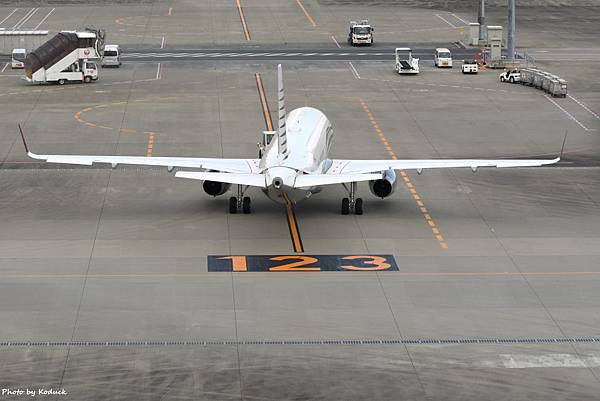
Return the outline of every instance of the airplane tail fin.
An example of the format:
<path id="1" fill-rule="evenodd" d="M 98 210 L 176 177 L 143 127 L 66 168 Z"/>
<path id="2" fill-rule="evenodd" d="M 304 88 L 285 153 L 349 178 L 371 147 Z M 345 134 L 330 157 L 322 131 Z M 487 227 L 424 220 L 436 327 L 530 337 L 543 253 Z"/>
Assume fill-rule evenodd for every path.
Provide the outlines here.
<path id="1" fill-rule="evenodd" d="M 277 133 L 278 137 L 278 152 L 281 158 L 283 159 L 287 158 L 289 152 L 287 144 L 286 116 L 285 99 L 283 80 L 282 69 L 281 63 L 278 66 L 278 129 Z"/>

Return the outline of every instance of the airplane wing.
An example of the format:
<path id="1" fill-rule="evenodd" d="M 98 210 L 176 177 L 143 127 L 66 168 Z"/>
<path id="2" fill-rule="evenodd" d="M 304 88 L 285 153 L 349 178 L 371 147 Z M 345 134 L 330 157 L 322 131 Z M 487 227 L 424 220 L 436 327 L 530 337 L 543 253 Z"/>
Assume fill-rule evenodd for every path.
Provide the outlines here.
<path id="1" fill-rule="evenodd" d="M 351 175 L 378 172 L 391 169 L 394 170 L 416 170 L 420 171 L 425 169 L 444 168 L 471 168 L 473 171 L 480 167 L 494 167 L 498 168 L 521 167 L 537 167 L 556 163 L 560 160 L 560 156 L 554 159 L 447 159 L 404 160 L 332 160 L 332 165 L 325 175 Z"/>
<path id="2" fill-rule="evenodd" d="M 105 163 L 110 164 L 114 167 L 120 164 L 151 166 L 164 166 L 170 169 L 175 167 L 192 168 L 196 168 L 229 173 L 244 173 L 249 174 L 258 172 L 259 159 L 231 159 L 209 158 L 164 157 L 124 156 L 106 156 L 84 155 L 40 155 L 27 151 L 28 156 L 34 159 L 43 160 L 47 162 L 54 163 L 84 165 L 91 165 L 94 163 Z"/>

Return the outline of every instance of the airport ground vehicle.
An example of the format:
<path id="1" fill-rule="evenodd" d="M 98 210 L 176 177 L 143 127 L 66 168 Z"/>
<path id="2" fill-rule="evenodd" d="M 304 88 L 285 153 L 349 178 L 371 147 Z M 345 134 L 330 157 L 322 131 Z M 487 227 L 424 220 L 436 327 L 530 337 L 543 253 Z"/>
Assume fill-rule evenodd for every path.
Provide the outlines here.
<path id="1" fill-rule="evenodd" d="M 120 58 L 121 54 L 120 50 L 119 45 L 114 45 L 108 44 L 104 46 L 104 49 L 101 64 L 102 67 L 120 67 L 122 63 Z"/>
<path id="2" fill-rule="evenodd" d="M 462 73 L 465 74 L 477 74 L 478 72 L 478 65 L 476 61 L 474 60 L 464 60 L 462 64 Z"/>
<path id="3" fill-rule="evenodd" d="M 25 59 L 27 54 L 26 49 L 22 49 L 18 48 L 20 49 L 13 49 L 12 53 L 11 64 L 11 68 L 14 69 L 20 68 L 18 69 L 24 68 L 25 64 L 24 65 Z"/>
<path id="4" fill-rule="evenodd" d="M 444 67 L 452 68 L 452 56 L 450 51 L 446 48 L 437 48 L 435 49 L 434 58 L 434 62 L 435 66 L 439 68 Z"/>
<path id="5" fill-rule="evenodd" d="M 511 83 L 520 82 L 521 78 L 521 75 L 520 70 L 513 69 L 511 70 L 507 70 L 500 74 L 499 78 L 501 82 L 507 82 L 507 81 Z"/>
<path id="6" fill-rule="evenodd" d="M 410 48 L 395 48 L 395 67 L 396 71 L 400 74 L 419 74 L 419 58 L 412 58 L 412 52 Z"/>
<path id="7" fill-rule="evenodd" d="M 359 21 L 351 21 L 350 26 L 348 38 L 348 43 L 353 46 L 365 44 L 365 45 L 370 46 L 373 44 L 373 34 L 374 28 L 369 24 L 368 20 L 363 20 Z"/>
<path id="8" fill-rule="evenodd" d="M 91 82 L 98 80 L 98 70 L 96 64 L 93 60 L 100 58 L 98 33 L 90 31 L 79 32 L 71 31 L 62 31 L 35 50 L 29 53 L 25 60 L 25 79 L 29 82 L 41 83 L 56 82 L 62 85 L 70 81 Z"/>

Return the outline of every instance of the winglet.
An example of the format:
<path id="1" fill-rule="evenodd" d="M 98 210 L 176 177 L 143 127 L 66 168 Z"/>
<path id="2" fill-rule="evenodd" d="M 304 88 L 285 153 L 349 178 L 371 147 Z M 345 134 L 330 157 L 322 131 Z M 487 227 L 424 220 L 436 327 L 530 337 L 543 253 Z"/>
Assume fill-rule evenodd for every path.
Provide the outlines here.
<path id="1" fill-rule="evenodd" d="M 559 160 L 562 159 L 566 142 L 568 133 L 568 129 L 566 129 L 560 153 Z"/>
<path id="2" fill-rule="evenodd" d="M 26 153 L 29 154 L 29 149 L 21 126 L 19 122 L 18 126 L 23 143 Z"/>

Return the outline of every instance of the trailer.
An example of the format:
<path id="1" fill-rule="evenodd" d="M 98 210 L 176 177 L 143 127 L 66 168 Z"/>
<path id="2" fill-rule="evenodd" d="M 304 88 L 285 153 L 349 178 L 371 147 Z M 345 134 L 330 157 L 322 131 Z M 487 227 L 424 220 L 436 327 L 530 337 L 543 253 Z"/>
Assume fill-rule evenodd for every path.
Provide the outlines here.
<path id="1" fill-rule="evenodd" d="M 411 48 L 395 48 L 395 70 L 400 74 L 419 74 L 419 58 L 413 58 Z"/>
<path id="2" fill-rule="evenodd" d="M 101 59 L 100 47 L 104 39 L 104 34 L 99 31 L 86 31 L 82 32 L 68 31 L 62 31 L 38 48 L 27 55 L 25 62 L 25 74 L 24 79 L 29 82 L 40 83 L 56 82 L 61 85 L 72 81 L 89 83 L 98 80 L 98 69 L 94 60 Z"/>

